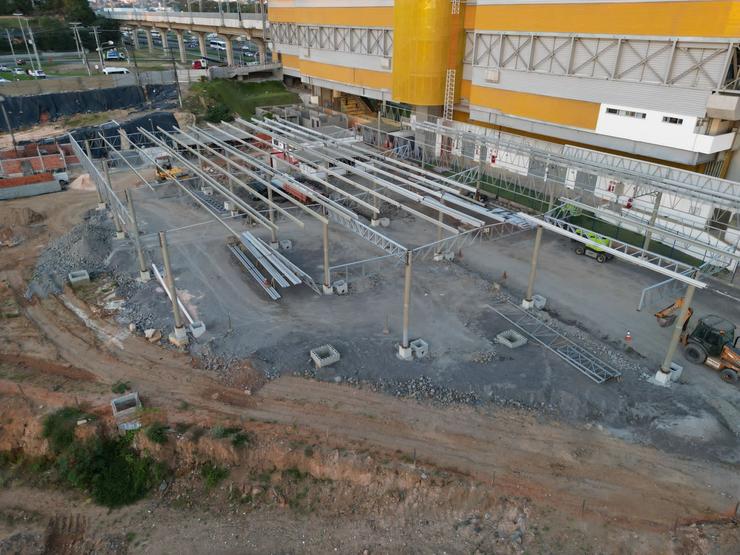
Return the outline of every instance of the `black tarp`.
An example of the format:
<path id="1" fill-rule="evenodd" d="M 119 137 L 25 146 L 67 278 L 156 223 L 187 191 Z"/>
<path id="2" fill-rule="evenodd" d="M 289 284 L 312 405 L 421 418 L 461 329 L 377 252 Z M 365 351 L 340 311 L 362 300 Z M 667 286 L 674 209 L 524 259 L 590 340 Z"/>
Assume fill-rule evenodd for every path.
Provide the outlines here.
<path id="1" fill-rule="evenodd" d="M 177 98 L 175 84 L 165 85 L 146 85 L 146 98 L 143 89 L 135 85 L 95 90 L 45 94 L 30 96 L 7 96 L 5 102 L 5 106 L 11 126 L 15 129 L 28 127 L 38 124 L 43 116 L 45 121 L 52 121 L 62 117 L 81 113 L 100 112 L 140 106 L 157 107 L 163 108 Z"/>

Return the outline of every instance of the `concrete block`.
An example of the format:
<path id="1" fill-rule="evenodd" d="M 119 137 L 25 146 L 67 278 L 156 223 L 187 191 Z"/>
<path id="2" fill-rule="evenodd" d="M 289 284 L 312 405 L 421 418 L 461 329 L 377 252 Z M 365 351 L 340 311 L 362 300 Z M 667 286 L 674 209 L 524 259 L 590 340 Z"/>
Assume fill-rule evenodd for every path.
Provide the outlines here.
<path id="1" fill-rule="evenodd" d="M 88 272 L 84 270 L 76 270 L 78 271 L 73 271 L 68 274 L 68 277 L 70 284 L 73 288 L 76 287 L 88 284 L 90 283 L 90 278 Z"/>
<path id="2" fill-rule="evenodd" d="M 125 239 L 125 232 L 121 231 L 115 233 L 115 239 L 120 239 L 118 240 Z"/>
<path id="3" fill-rule="evenodd" d="M 453 261 L 455 257 L 455 256 L 454 252 L 450 251 L 448 251 L 443 253 L 443 257 L 445 261 Z"/>
<path id="4" fill-rule="evenodd" d="M 380 218 L 379 221 L 381 227 L 389 227 L 390 223 L 390 219 L 386 217 L 382 217 L 384 218 Z"/>
<path id="5" fill-rule="evenodd" d="M 145 271 L 140 271 L 139 280 L 144 283 L 145 283 L 151 280 L 151 275 L 149 270 L 143 270 Z"/>
<path id="6" fill-rule="evenodd" d="M 380 226 L 380 222 L 379 219 L 374 218 L 370 220 L 370 226 L 372 227 L 376 227 Z"/>
<path id="7" fill-rule="evenodd" d="M 672 362 L 670 366 L 670 380 L 674 382 L 678 381 L 682 375 L 683 370 L 683 366 L 679 365 L 674 362 Z"/>
<path id="8" fill-rule="evenodd" d="M 531 300 L 523 299 L 521 305 L 524 309 L 528 310 L 532 308 L 533 308 L 534 304 L 533 300 Z"/>
<path id="9" fill-rule="evenodd" d="M 229 211 L 232 209 L 232 203 L 229 201 L 224 201 L 224 210 Z"/>
<path id="10" fill-rule="evenodd" d="M 416 339 L 410 342 L 410 347 L 413 353 L 414 357 L 418 359 L 422 359 L 426 357 L 428 353 L 428 343 L 421 339 Z"/>
<path id="11" fill-rule="evenodd" d="M 292 241 L 290 240 L 280 240 L 279 243 L 279 248 L 282 250 L 288 251 L 292 249 Z"/>
<path id="12" fill-rule="evenodd" d="M 205 324 L 201 321 L 194 321 L 190 326 L 190 331 L 194 338 L 198 338 L 202 336 L 206 332 L 206 328 Z"/>
<path id="13" fill-rule="evenodd" d="M 671 380 L 671 372 L 665 372 L 658 370 L 652 380 L 652 383 L 664 387 L 669 387 Z"/>
<path id="14" fill-rule="evenodd" d="M 348 294 L 348 283 L 344 280 L 338 280 L 334 282 L 333 287 L 335 294 L 340 295 L 344 295 Z"/>
<path id="15" fill-rule="evenodd" d="M 333 288 L 329 285 L 322 284 L 322 290 L 324 295 L 332 295 L 333 293 Z"/>
<path id="16" fill-rule="evenodd" d="M 169 336 L 169 342 L 178 347 L 184 347 L 188 345 L 188 340 L 187 331 L 185 327 L 175 328 Z"/>
<path id="17" fill-rule="evenodd" d="M 547 302 L 547 298 L 541 295 L 537 294 L 533 295 L 532 300 L 534 307 L 538 309 L 539 310 L 543 310 L 545 307 Z"/>
<path id="18" fill-rule="evenodd" d="M 410 346 L 408 347 L 404 347 L 401 345 L 399 345 L 398 355 L 397 355 L 399 359 L 408 361 L 413 360 L 413 352 Z"/>
<path id="19" fill-rule="evenodd" d="M 505 346 L 511 349 L 514 349 L 523 346 L 527 344 L 527 338 L 515 330 L 509 329 L 498 334 L 495 339 L 496 342 Z"/>
<path id="20" fill-rule="evenodd" d="M 123 432 L 130 430 L 135 430 L 141 428 L 141 423 L 137 416 L 137 412 L 143 406 L 139 398 L 138 392 L 132 392 L 123 396 L 112 399 L 111 404 L 113 415 L 116 421 L 119 430 Z"/>
<path id="21" fill-rule="evenodd" d="M 340 354 L 332 345 L 326 344 L 310 350 L 310 356 L 316 367 L 317 368 L 321 368 L 332 365 L 340 360 Z"/>
<path id="22" fill-rule="evenodd" d="M 98 203 L 97 207 L 96 208 L 97 211 L 103 211 L 107 210 L 107 207 L 105 203 Z"/>
<path id="23" fill-rule="evenodd" d="M 207 196 L 213 196 L 214 191 L 212 187 L 202 187 L 201 190 L 202 194 L 206 195 Z"/>

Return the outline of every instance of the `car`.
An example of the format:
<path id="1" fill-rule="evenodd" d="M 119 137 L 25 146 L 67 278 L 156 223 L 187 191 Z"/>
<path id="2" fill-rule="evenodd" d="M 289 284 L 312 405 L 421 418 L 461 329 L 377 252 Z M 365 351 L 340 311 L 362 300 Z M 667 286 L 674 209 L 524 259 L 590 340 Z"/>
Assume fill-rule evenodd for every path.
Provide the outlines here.
<path id="1" fill-rule="evenodd" d="M 0 65 L 0 72 L 9 72 L 10 70 L 7 66 L 3 65 Z"/>
<path id="2" fill-rule="evenodd" d="M 45 79 L 48 77 L 47 76 L 43 70 L 39 69 L 37 70 L 31 70 L 27 73 L 32 77 L 40 79 Z"/>
<path id="3" fill-rule="evenodd" d="M 207 60 L 202 58 L 200 59 L 193 60 L 191 67 L 192 69 L 197 70 L 206 69 L 208 66 Z"/>
<path id="4" fill-rule="evenodd" d="M 23 69 L 19 67 L 13 68 L 12 73 L 12 74 L 17 75 L 25 75 L 26 73 L 27 72 Z"/>
<path id="5" fill-rule="evenodd" d="M 16 64 L 17 66 L 21 66 L 26 64 L 26 61 L 23 59 L 16 59 Z"/>
<path id="6" fill-rule="evenodd" d="M 127 68 L 119 67 L 107 67 L 102 70 L 102 71 L 105 75 L 122 74 L 129 74 L 130 72 Z"/>
<path id="7" fill-rule="evenodd" d="M 11 82 L 10 80 L 0 77 L 0 83 L 7 83 Z"/>
<path id="8" fill-rule="evenodd" d="M 124 60 L 126 59 L 124 54 L 116 50 L 111 50 L 106 53 L 106 60 L 110 61 L 113 60 Z"/>

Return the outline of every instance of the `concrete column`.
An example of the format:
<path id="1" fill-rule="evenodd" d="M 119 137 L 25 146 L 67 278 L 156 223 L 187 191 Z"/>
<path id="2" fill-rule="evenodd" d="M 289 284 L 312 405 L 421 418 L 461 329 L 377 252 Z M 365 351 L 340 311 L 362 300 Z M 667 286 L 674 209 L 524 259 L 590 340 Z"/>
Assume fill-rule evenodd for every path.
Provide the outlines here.
<path id="1" fill-rule="evenodd" d="M 658 191 L 656 195 L 654 205 L 649 222 L 651 229 L 655 224 L 659 210 L 662 200 L 662 191 Z M 645 235 L 645 239 L 643 245 L 643 250 L 648 251 L 650 246 L 652 235 L 652 230 L 648 229 Z"/>
<path id="2" fill-rule="evenodd" d="M 684 302 L 679 312 L 674 328 L 666 356 L 659 370 L 655 376 L 655 381 L 663 385 L 667 385 L 670 379 L 670 375 L 671 371 L 670 367 L 683 330 L 683 326 L 687 316 L 689 308 L 694 296 L 695 289 L 695 285 L 689 285 L 684 296 Z"/>
<path id="3" fill-rule="evenodd" d="M 323 290 L 324 294 L 331 294 L 332 292 L 330 280 L 329 251 L 329 228 L 328 223 L 323 223 L 323 255 L 324 275 Z"/>
<path id="4" fill-rule="evenodd" d="M 169 56 L 170 50 L 168 40 L 168 30 L 166 29 L 159 29 L 163 52 L 165 56 Z"/>
<path id="5" fill-rule="evenodd" d="M 259 63 L 263 65 L 267 63 L 266 56 L 266 44 L 264 40 L 254 39 L 252 40 L 257 44 L 258 50 L 258 55 Z"/>
<path id="6" fill-rule="evenodd" d="M 197 33 L 199 49 L 201 57 L 206 58 L 207 56 L 207 52 L 206 33 L 202 32 Z"/>
<path id="7" fill-rule="evenodd" d="M 234 58 L 233 45 L 230 36 L 226 36 L 224 37 L 226 48 L 226 57 L 227 65 L 230 67 L 234 66 Z"/>
<path id="8" fill-rule="evenodd" d="M 140 238 L 140 234 L 132 196 L 130 190 L 126 188 L 125 193 L 131 222 L 130 236 L 133 237 L 137 254 L 140 276 L 140 280 L 143 282 L 148 282 L 151 278 L 150 273 L 146 265 Z"/>
<path id="9" fill-rule="evenodd" d="M 147 43 L 147 47 L 150 54 L 153 54 L 154 48 L 152 33 L 152 29 L 150 28 L 145 28 L 144 30 L 146 37 Z"/>
<path id="10" fill-rule="evenodd" d="M 172 307 L 175 325 L 174 331 L 169 338 L 172 343 L 182 347 L 188 343 L 187 332 L 183 325 L 182 318 L 177 300 L 178 300 L 175 284 L 174 276 L 171 267 L 166 237 L 166 233 L 162 230 L 159 234 L 160 244 L 165 270 L 165 280 L 170 293 Z"/>
<path id="11" fill-rule="evenodd" d="M 187 62 L 187 52 L 185 47 L 184 36 L 184 31 L 180 30 L 175 30 L 177 39 L 180 58 L 180 62 L 184 64 Z"/>
<path id="12" fill-rule="evenodd" d="M 522 303 L 522 307 L 528 309 L 532 307 L 533 303 L 532 299 L 535 280 L 537 263 L 543 231 L 542 225 L 537 227 L 537 228 L 532 256 L 527 290 L 525 298 Z"/>
<path id="13" fill-rule="evenodd" d="M 409 360 L 413 357 L 409 344 L 409 322 L 410 300 L 412 261 L 412 252 L 407 250 L 405 256 L 404 290 L 403 295 L 403 310 L 402 333 L 402 342 L 399 348 L 399 357 L 405 360 Z"/>

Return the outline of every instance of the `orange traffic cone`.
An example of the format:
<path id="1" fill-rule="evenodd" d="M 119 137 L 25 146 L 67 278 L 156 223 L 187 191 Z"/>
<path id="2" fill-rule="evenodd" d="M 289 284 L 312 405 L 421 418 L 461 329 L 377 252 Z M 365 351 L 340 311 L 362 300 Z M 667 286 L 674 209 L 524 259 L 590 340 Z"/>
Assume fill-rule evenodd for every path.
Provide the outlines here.
<path id="1" fill-rule="evenodd" d="M 625 335 L 624 339 L 626 343 L 630 344 L 632 340 L 632 335 L 630 331 L 628 330 Z"/>

